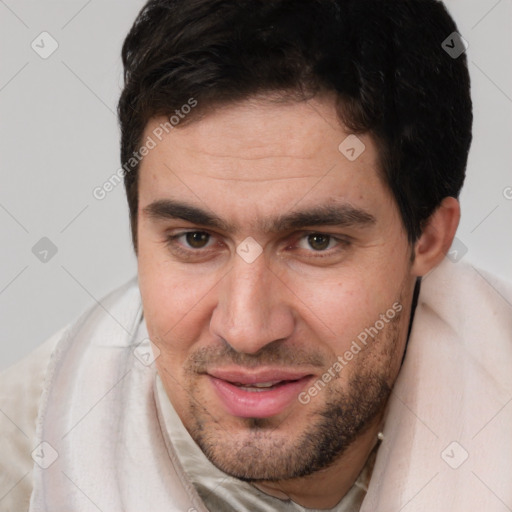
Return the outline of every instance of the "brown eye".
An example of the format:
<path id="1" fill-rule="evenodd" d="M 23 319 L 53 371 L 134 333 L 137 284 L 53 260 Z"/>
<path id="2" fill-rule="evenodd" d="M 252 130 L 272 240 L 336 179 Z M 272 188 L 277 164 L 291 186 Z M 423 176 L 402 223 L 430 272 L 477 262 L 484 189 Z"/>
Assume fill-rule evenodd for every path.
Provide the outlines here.
<path id="1" fill-rule="evenodd" d="M 210 235 L 205 232 L 196 231 L 198 232 L 189 232 L 185 234 L 187 244 L 191 247 L 196 249 L 200 249 L 205 247 L 209 241 Z"/>
<path id="2" fill-rule="evenodd" d="M 308 245 L 316 251 L 322 251 L 326 249 L 329 245 L 331 237 L 327 235 L 315 233 L 308 235 Z"/>

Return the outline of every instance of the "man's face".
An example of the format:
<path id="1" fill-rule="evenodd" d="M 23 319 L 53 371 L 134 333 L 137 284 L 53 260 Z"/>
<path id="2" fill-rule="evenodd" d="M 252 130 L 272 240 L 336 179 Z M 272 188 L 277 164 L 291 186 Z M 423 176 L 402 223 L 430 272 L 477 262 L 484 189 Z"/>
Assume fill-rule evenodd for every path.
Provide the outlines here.
<path id="1" fill-rule="evenodd" d="M 379 177 L 376 147 L 370 136 L 361 135 L 339 147 L 349 134 L 339 126 L 333 102 L 326 98 L 302 103 L 273 103 L 253 100 L 219 109 L 196 122 L 172 129 L 160 142 L 155 135 L 164 118 L 154 119 L 147 125 L 143 141 L 150 135 L 157 143 L 141 163 L 139 184 L 138 241 L 139 281 L 149 336 L 161 352 L 155 363 L 171 402 L 190 433 L 211 461 L 226 473 L 246 480 L 277 480 L 304 476 L 331 464 L 371 426 L 378 422 L 400 366 L 406 338 L 414 279 L 411 273 L 411 250 L 391 194 Z"/>

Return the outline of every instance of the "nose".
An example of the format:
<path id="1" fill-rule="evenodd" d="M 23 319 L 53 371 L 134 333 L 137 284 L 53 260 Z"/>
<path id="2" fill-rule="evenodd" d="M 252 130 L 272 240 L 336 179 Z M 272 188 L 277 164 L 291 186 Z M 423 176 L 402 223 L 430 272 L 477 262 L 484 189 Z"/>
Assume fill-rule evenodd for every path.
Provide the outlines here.
<path id="1" fill-rule="evenodd" d="M 289 338 L 293 332 L 295 321 L 292 309 L 286 301 L 290 293 L 283 281 L 268 267 L 263 253 L 253 263 L 248 263 L 236 255 L 231 269 L 220 283 L 218 303 L 212 314 L 210 325 L 210 331 L 213 336 L 223 338 L 235 351 L 250 354 L 255 354 L 267 345 L 275 341 Z"/>

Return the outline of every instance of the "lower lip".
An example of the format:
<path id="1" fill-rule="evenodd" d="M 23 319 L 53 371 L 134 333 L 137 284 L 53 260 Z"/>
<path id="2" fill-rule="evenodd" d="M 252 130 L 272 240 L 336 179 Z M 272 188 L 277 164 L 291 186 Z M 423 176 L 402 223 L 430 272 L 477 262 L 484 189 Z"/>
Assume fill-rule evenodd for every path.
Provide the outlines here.
<path id="1" fill-rule="evenodd" d="M 260 391 L 247 391 L 224 380 L 209 376 L 210 380 L 226 410 L 233 416 L 248 418 L 265 418 L 277 415 L 282 412 L 291 404 L 296 400 L 299 394 L 311 377 L 311 375 L 295 381 L 290 381 L 273 388 L 266 389 L 264 388 Z"/>

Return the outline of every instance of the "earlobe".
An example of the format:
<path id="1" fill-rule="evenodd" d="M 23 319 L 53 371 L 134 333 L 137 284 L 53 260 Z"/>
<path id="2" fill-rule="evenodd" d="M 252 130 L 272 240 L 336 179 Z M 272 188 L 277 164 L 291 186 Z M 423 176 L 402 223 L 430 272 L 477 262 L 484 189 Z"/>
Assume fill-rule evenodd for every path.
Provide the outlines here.
<path id="1" fill-rule="evenodd" d="M 451 246 L 454 237 L 460 220 L 460 205 L 457 199 L 453 197 L 446 197 L 430 217 L 427 221 L 420 237 L 416 242 L 414 246 L 415 259 L 411 269 L 412 273 L 416 276 L 422 276 L 426 274 L 442 261 Z"/>

